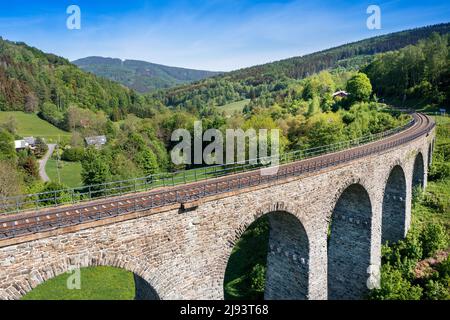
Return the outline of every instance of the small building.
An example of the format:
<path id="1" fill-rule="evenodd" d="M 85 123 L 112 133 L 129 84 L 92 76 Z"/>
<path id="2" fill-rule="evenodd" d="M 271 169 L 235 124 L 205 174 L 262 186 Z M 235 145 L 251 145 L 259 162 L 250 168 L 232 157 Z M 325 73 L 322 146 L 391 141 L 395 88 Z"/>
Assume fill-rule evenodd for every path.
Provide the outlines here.
<path id="1" fill-rule="evenodd" d="M 345 91 L 341 90 L 339 91 L 338 91 L 334 93 L 333 92 L 333 96 L 332 94 L 333 98 L 337 97 L 341 97 L 341 98 L 349 96 L 349 93 Z"/>
<path id="2" fill-rule="evenodd" d="M 24 137 L 23 139 L 30 147 L 34 147 L 36 143 L 36 139 L 33 137 Z"/>
<path id="3" fill-rule="evenodd" d="M 28 144 L 24 141 L 26 140 L 15 140 L 14 145 L 15 143 L 15 149 L 18 150 L 23 150 L 28 148 Z"/>
<path id="4" fill-rule="evenodd" d="M 97 148 L 99 148 L 107 143 L 107 139 L 106 136 L 94 136 L 90 137 L 86 137 L 85 140 L 87 146 L 94 146 Z"/>
<path id="5" fill-rule="evenodd" d="M 18 150 L 32 149 L 32 151 L 35 147 L 36 139 L 33 137 L 26 137 L 21 140 L 15 140 L 14 145 L 15 143 L 15 149 Z"/>

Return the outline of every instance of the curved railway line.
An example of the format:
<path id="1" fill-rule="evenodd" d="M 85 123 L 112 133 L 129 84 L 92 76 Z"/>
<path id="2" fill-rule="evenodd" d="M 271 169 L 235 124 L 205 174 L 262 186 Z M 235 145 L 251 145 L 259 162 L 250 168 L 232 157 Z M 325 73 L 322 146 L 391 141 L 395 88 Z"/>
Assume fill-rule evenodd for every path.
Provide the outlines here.
<path id="1" fill-rule="evenodd" d="M 404 131 L 392 135 L 380 140 L 345 150 L 286 164 L 280 166 L 278 172 L 273 175 L 261 175 L 261 169 L 188 184 L 121 196 L 100 200 L 94 200 L 88 203 L 71 205 L 0 216 L 0 240 L 9 239 L 26 235 L 113 217 L 128 213 L 142 211 L 177 204 L 183 204 L 198 200 L 205 197 L 236 191 L 245 188 L 261 185 L 317 171 L 335 166 L 394 148 L 414 140 L 424 135 L 428 135 L 435 125 L 434 121 L 426 115 L 413 113 L 414 124 Z"/>

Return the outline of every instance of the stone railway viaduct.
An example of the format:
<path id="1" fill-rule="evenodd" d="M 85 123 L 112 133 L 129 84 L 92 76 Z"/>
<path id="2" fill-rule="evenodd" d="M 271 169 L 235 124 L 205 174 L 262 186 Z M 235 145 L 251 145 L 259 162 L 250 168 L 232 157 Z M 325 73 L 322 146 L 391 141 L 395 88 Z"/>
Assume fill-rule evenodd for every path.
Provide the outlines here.
<path id="1" fill-rule="evenodd" d="M 17 299 L 47 280 L 68 271 L 72 267 L 111 266 L 133 271 L 141 298 L 174 299 L 224 299 L 223 283 L 227 264 L 234 245 L 249 225 L 264 215 L 269 216 L 270 228 L 265 299 L 361 299 L 367 292 L 368 270 L 379 271 L 381 242 L 386 240 L 395 241 L 404 237 L 410 227 L 412 190 L 415 185 L 426 186 L 435 133 L 433 124 L 421 135 L 410 141 L 375 154 L 358 158 L 312 172 L 234 191 L 205 197 L 191 205 L 174 204 L 144 211 L 132 212 L 106 219 L 0 240 L 0 299 Z"/>

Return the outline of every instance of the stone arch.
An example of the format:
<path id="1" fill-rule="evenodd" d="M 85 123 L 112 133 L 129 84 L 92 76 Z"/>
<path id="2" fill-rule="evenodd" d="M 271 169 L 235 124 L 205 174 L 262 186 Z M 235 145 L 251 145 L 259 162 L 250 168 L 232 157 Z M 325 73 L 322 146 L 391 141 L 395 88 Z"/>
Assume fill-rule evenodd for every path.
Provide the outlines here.
<path id="1" fill-rule="evenodd" d="M 415 158 L 413 168 L 412 185 L 412 189 L 419 187 L 424 188 L 425 186 L 425 172 L 424 161 L 422 152 L 418 152 L 418 153 Z"/>
<path id="2" fill-rule="evenodd" d="M 407 210 L 406 205 L 407 189 L 405 173 L 401 165 L 396 164 L 390 171 L 389 176 L 386 182 L 384 191 L 382 207 L 382 235 L 381 233 L 382 245 L 388 241 L 391 243 L 396 242 L 404 238 L 407 227 Z"/>
<path id="3" fill-rule="evenodd" d="M 162 299 L 159 287 L 159 283 L 158 279 L 162 279 L 160 275 L 154 274 L 153 277 L 150 277 L 144 262 L 133 258 L 116 255 L 110 255 L 102 254 L 100 258 L 98 255 L 80 255 L 72 257 L 66 257 L 60 260 L 52 262 L 37 269 L 32 270 L 21 280 L 13 282 L 10 287 L 6 289 L 11 299 L 19 299 L 41 284 L 51 279 L 61 275 L 74 269 L 80 269 L 89 267 L 106 266 L 123 269 L 133 273 L 136 286 L 136 300 L 158 300 Z"/>
<path id="4" fill-rule="evenodd" d="M 260 208 L 255 214 L 248 219 L 239 227 L 230 243 L 232 248 L 251 224 L 264 216 L 268 218 L 269 224 L 269 243 L 267 257 L 266 285 L 264 296 L 265 300 L 302 300 L 308 298 L 309 284 L 309 252 L 310 246 L 308 234 L 302 222 L 295 213 L 295 210 L 283 202 L 277 202 Z"/>
<path id="5" fill-rule="evenodd" d="M 362 299 L 368 290 L 366 284 L 368 276 L 367 271 L 370 265 L 372 227 L 372 206 L 369 194 L 364 186 L 358 183 L 353 183 L 346 188 L 340 195 L 335 205 L 331 216 L 328 245 L 328 260 L 327 264 L 328 272 L 328 298 L 333 300 L 342 299 Z"/>

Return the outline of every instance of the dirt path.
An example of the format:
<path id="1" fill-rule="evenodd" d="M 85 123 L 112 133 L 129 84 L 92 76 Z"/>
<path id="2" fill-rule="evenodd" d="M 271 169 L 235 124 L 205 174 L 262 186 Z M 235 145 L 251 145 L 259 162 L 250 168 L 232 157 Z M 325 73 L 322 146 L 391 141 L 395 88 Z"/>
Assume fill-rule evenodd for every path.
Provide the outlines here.
<path id="1" fill-rule="evenodd" d="M 56 146 L 56 144 L 48 144 L 48 151 L 44 157 L 39 161 L 39 174 L 41 178 L 44 182 L 46 182 L 50 181 L 50 180 L 45 170 L 46 165 L 49 158 L 50 158 L 54 151 Z"/>

